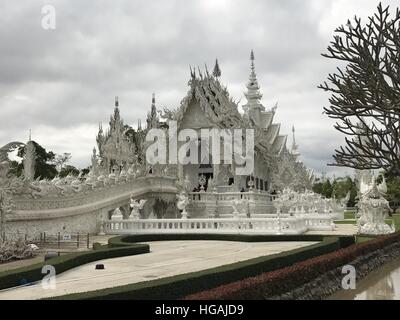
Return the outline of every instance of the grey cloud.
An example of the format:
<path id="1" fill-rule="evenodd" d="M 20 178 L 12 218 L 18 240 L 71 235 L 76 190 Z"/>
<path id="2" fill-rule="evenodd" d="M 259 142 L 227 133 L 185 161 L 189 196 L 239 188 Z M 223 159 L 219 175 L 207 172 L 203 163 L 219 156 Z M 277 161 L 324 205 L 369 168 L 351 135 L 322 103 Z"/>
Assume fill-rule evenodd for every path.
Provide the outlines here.
<path id="1" fill-rule="evenodd" d="M 330 41 L 331 33 L 327 34 L 320 30 L 321 19 L 330 15 L 334 4 L 327 0 L 302 1 L 298 0 L 270 1 L 185 1 L 181 0 L 167 1 L 90 0 L 75 2 L 65 0 L 45 1 L 20 0 L 22 1 L 2 1 L 0 9 L 3 14 L 0 23 L 0 146 L 12 140 L 24 140 L 30 127 L 35 132 L 44 127 L 53 127 L 51 140 L 41 133 L 39 143 L 62 152 L 69 148 L 74 148 L 73 163 L 82 166 L 88 163 L 91 150 L 85 150 L 91 141 L 67 134 L 83 126 L 93 127 L 93 145 L 95 141 L 95 128 L 99 121 L 106 123 L 112 110 L 114 95 L 120 96 L 122 117 L 130 124 L 136 123 L 138 118 L 144 119 L 150 105 L 151 93 L 156 92 L 158 105 L 177 107 L 186 92 L 190 65 L 203 67 L 205 62 L 211 70 L 217 56 L 222 69 L 222 79 L 235 99 L 242 99 L 249 70 L 249 50 L 255 49 L 257 72 L 264 96 L 264 103 L 267 107 L 279 100 L 277 120 L 282 123 L 282 131 L 289 134 L 292 123 L 298 128 L 296 134 L 306 164 L 319 171 L 334 171 L 339 169 L 326 167 L 334 148 L 343 143 L 343 137 L 332 129 L 332 124 L 321 112 L 328 98 L 316 87 L 334 67 L 334 63 L 327 61 L 320 56 Z M 40 27 L 41 6 L 45 4 L 55 5 L 57 15 L 57 30 L 45 31 Z M 335 25 L 341 24 L 356 13 L 360 2 L 346 2 L 354 11 L 340 17 Z M 361 2 L 373 10 L 377 2 L 370 0 Z"/>

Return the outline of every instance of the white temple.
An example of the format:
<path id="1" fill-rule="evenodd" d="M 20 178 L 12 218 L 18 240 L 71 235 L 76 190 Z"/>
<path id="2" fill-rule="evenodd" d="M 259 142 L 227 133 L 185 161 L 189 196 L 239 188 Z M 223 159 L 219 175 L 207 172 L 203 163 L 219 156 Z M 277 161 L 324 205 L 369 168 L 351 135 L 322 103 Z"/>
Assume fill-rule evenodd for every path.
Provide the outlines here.
<path id="1" fill-rule="evenodd" d="M 300 155 L 292 129 L 293 139 L 291 149 L 286 146 L 288 136 L 280 134 L 280 124 L 274 122 L 277 105 L 267 108 L 262 103 L 262 96 L 256 74 L 253 51 L 251 54 L 250 74 L 245 93 L 246 101 L 242 112 L 220 81 L 221 71 L 217 62 L 212 75 L 208 71 L 190 70 L 189 89 L 178 108 L 158 110 L 154 93 L 144 129 L 139 119 L 136 131 L 123 121 L 117 97 L 107 130 L 100 124 L 96 139 L 97 145 L 93 150 L 90 172 L 86 176 L 58 178 L 52 180 L 16 181 L 13 200 L 14 209 L 7 219 L 8 229 L 16 233 L 58 232 L 68 230 L 76 232 L 104 233 L 195 232 L 243 232 L 268 234 L 296 234 L 311 230 L 332 230 L 334 211 L 343 211 L 343 208 L 312 193 L 303 191 L 311 189 L 313 175 L 299 159 Z M 217 130 L 238 130 L 240 144 L 251 150 L 252 158 L 245 156 L 242 164 L 222 158 L 220 162 L 210 150 L 216 150 L 225 156 L 228 137 L 210 143 L 201 139 L 177 140 L 179 152 L 184 145 L 183 156 L 197 160 L 187 162 L 175 161 L 171 140 L 166 141 L 166 162 L 150 162 L 146 155 L 154 140 L 148 138 L 149 134 L 158 131 L 169 137 L 188 130 L 197 137 L 205 130 L 210 131 Z M 289 204 L 274 200 L 281 195 L 283 200 L 290 188 Z M 250 172 L 239 171 L 241 165 L 247 166 L 251 161 Z M 26 167 L 29 176 L 35 176 L 32 167 Z M 254 140 L 248 140 L 248 132 L 254 133 Z M 211 152 L 203 154 L 204 149 Z"/>
<path id="2" fill-rule="evenodd" d="M 250 56 L 251 61 L 249 78 L 244 95 L 248 103 L 242 106 L 243 112 L 239 112 L 239 107 L 230 96 L 226 87 L 222 85 L 219 79 L 221 73 L 217 60 L 213 73 L 191 70 L 188 93 L 183 99 L 179 108 L 158 113 L 155 102 L 155 97 L 153 93 L 151 108 L 147 118 L 147 127 L 142 130 L 141 124 L 135 132 L 123 123 L 117 101 L 110 122 L 110 128 L 104 133 L 101 125 L 97 138 L 100 160 L 104 171 L 114 173 L 128 170 L 132 163 L 149 173 L 176 172 L 179 180 L 186 180 L 186 190 L 192 192 L 192 203 L 190 207 L 190 216 L 195 217 L 218 216 L 232 213 L 231 205 L 218 203 L 219 194 L 237 193 L 253 189 L 264 196 L 264 200 L 252 207 L 253 213 L 273 213 L 271 194 L 288 187 L 294 190 L 305 190 L 311 187 L 313 176 L 299 160 L 299 152 L 295 139 L 293 126 L 293 144 L 290 151 L 286 146 L 287 136 L 280 134 L 280 124 L 272 122 L 278 105 L 266 109 L 261 102 L 262 96 L 256 74 L 253 50 Z M 157 128 L 165 130 L 168 136 L 169 121 L 177 121 L 177 130 L 194 129 L 200 137 L 202 129 L 253 129 L 255 133 L 254 152 L 254 170 L 248 175 L 235 175 L 235 163 L 213 163 L 211 154 L 195 163 L 168 165 L 159 164 L 150 166 L 145 160 L 145 136 L 150 129 Z M 195 196 L 196 191 L 212 192 L 215 199 L 208 195 L 206 203 Z M 203 141 L 199 141 L 197 146 L 200 154 Z M 221 142 L 221 151 L 224 143 Z"/>

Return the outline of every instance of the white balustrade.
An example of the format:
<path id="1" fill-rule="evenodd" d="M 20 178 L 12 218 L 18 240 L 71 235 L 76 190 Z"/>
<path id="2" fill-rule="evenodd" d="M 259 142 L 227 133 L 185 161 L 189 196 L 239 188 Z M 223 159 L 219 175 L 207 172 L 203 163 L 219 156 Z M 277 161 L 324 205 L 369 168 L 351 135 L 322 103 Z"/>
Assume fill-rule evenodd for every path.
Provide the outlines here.
<path id="1" fill-rule="evenodd" d="M 333 221 L 332 217 L 329 215 L 318 214 L 316 215 L 305 215 L 304 218 L 306 222 L 307 228 L 309 230 L 321 230 L 319 231 L 326 230 L 334 230 L 335 227 Z"/>
<path id="2" fill-rule="evenodd" d="M 252 201 L 270 203 L 276 196 L 269 193 L 263 192 L 225 192 L 221 193 L 215 192 L 191 192 L 189 194 L 191 201 L 206 201 L 204 202 L 211 201 L 216 201 L 220 202 L 224 201 L 241 200 L 248 200 Z"/>
<path id="3" fill-rule="evenodd" d="M 328 216 L 314 216 L 308 215 L 305 217 L 295 217 L 282 214 L 280 220 L 276 215 L 266 218 L 215 218 L 193 219 L 154 219 L 126 220 L 118 221 L 108 220 L 104 222 L 104 231 L 108 234 L 154 234 L 177 233 L 205 233 L 242 234 L 301 234 L 309 230 L 333 230 L 332 218 Z"/>

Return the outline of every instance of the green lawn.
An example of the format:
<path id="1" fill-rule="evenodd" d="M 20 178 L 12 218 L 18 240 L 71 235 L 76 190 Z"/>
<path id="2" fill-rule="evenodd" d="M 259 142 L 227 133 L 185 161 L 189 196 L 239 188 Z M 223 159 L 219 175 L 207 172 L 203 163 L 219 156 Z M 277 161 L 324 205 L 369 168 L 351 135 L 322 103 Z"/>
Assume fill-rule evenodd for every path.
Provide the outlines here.
<path id="1" fill-rule="evenodd" d="M 344 218 L 345 220 L 350 219 L 355 219 L 355 212 L 353 211 L 345 211 L 344 214 Z"/>
<path id="2" fill-rule="evenodd" d="M 334 223 L 337 224 L 356 224 L 356 221 L 353 219 L 348 219 L 346 220 L 335 220 Z"/>
<path id="3" fill-rule="evenodd" d="M 376 236 L 356 236 L 356 243 L 360 243 L 368 241 L 376 238 Z"/>
<path id="4" fill-rule="evenodd" d="M 345 211 L 343 220 L 335 220 L 334 223 L 337 224 L 356 224 L 355 216 L 355 212 L 349 211 Z M 397 231 L 399 231 L 400 229 L 400 215 L 393 215 L 395 216 L 389 218 L 385 220 L 386 223 L 391 226 L 394 221 L 395 229 Z M 356 242 L 358 243 L 367 241 L 376 238 L 373 236 L 367 236 L 361 235 L 363 236 L 356 236 Z"/>
<path id="5" fill-rule="evenodd" d="M 335 220 L 334 223 L 337 224 L 356 224 L 356 220 L 354 219 L 345 219 L 343 220 Z M 389 218 L 385 220 L 386 223 L 391 226 L 392 224 L 392 218 Z M 399 223 L 397 226 L 400 227 Z"/>

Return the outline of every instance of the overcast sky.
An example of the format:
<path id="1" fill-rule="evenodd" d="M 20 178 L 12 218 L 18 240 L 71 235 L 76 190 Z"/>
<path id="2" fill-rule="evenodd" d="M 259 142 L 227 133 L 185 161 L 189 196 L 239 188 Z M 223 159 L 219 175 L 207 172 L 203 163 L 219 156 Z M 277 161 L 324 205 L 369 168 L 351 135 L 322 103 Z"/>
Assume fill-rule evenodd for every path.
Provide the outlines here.
<path id="1" fill-rule="evenodd" d="M 26 142 L 31 127 L 33 139 L 48 149 L 58 153 L 72 152 L 71 164 L 83 167 L 89 164 L 91 151 L 94 145 L 99 121 L 106 125 L 113 110 L 114 96 L 119 96 L 121 114 L 127 123 L 135 126 L 139 117 L 144 121 L 150 106 L 152 92 L 156 92 L 157 105 L 176 108 L 188 90 L 189 65 L 212 68 L 217 56 L 222 72 L 221 78 L 235 100 L 241 99 L 241 106 L 245 101 L 243 94 L 248 77 L 250 49 L 254 49 L 256 69 L 263 96 L 263 104 L 267 107 L 279 102 L 275 121 L 282 123 L 281 132 L 290 135 L 292 124 L 296 129 L 296 136 L 304 163 L 316 171 L 340 174 L 353 172 L 326 166 L 334 149 L 343 143 L 344 137 L 332 128 L 333 122 L 322 114 L 322 107 L 327 105 L 328 95 L 316 87 L 335 69 L 335 62 L 321 57 L 333 35 L 333 30 L 355 15 L 366 17 L 376 10 L 377 0 L 314 0 L 244 1 L 226 0 L 177 1 L 98 0 L 77 1 L 1 0 L 0 8 L 0 146 L 12 141 Z M 42 5 L 52 4 L 56 11 L 56 30 L 42 29 Z M 382 1 L 395 7 L 399 0 Z"/>

